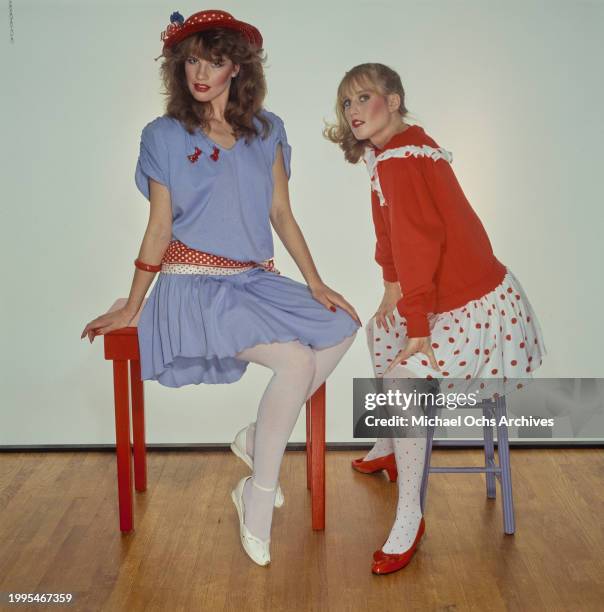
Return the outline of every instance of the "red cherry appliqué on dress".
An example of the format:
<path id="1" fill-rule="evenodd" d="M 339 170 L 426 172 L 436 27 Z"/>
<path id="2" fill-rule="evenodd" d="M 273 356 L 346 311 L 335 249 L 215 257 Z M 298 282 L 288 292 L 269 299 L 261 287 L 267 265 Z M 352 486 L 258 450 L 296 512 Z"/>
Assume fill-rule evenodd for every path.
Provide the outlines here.
<path id="1" fill-rule="evenodd" d="M 195 150 L 193 154 L 189 155 L 187 155 L 188 158 L 191 163 L 195 163 L 198 159 L 202 152 L 198 147 L 195 147 Z"/>
<path id="2" fill-rule="evenodd" d="M 220 153 L 219 149 L 215 146 L 214 145 L 212 154 L 210 156 L 211 159 L 216 162 L 219 158 L 219 153 Z"/>

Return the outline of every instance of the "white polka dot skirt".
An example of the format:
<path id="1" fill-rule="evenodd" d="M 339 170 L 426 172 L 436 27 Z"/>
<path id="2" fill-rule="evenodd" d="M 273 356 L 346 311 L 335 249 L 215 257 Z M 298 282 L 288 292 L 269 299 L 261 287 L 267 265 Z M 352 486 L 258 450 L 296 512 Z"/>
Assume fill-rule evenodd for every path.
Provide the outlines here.
<path id="1" fill-rule="evenodd" d="M 500 382 L 496 385 L 487 383 L 487 388 L 497 389 L 493 396 L 506 394 L 523 384 L 514 379 L 532 379 L 532 373 L 541 365 L 546 349 L 539 323 L 526 294 L 517 278 L 507 268 L 507 273 L 500 285 L 482 297 L 454 310 L 428 316 L 432 346 L 440 371 L 432 368 L 426 355 L 418 352 L 400 364 L 413 377 L 439 380 L 441 392 L 467 390 L 475 379 L 496 379 Z M 392 360 L 404 346 L 407 340 L 405 319 L 395 310 L 395 327 L 389 326 L 389 332 L 377 327 L 373 318 L 368 322 L 366 329 L 368 344 L 372 359 L 375 377 L 381 376 Z M 397 377 L 397 367 L 390 371 L 391 377 Z M 485 383 L 476 381 L 476 387 L 485 388 Z M 459 380 L 468 381 L 464 386 Z"/>

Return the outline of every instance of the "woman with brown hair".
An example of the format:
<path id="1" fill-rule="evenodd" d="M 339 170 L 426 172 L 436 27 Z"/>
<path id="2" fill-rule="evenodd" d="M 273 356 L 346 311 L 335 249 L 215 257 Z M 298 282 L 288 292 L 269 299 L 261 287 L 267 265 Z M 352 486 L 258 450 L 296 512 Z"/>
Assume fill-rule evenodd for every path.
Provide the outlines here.
<path id="1" fill-rule="evenodd" d="M 302 405 L 330 374 L 352 343 L 361 321 L 351 305 L 322 281 L 290 207 L 288 185 L 291 152 L 282 120 L 262 107 L 266 91 L 260 31 L 223 11 L 200 11 L 185 20 L 176 12 L 162 37 L 164 61 L 161 68 L 167 95 L 166 113 L 144 126 L 135 177 L 137 186 L 150 202 L 150 221 L 140 249 L 129 299 L 124 309 L 92 320 L 81 335 L 90 337 L 128 325 L 138 311 L 156 270 L 161 272 L 142 311 L 138 325 L 142 377 L 170 387 L 204 383 L 230 383 L 240 379 L 251 361 L 275 372 L 261 400 L 256 423 L 239 432 L 231 448 L 253 469 L 253 475 L 242 479 L 231 494 L 239 516 L 241 542 L 248 555 L 261 566 L 270 563 L 269 545 L 273 506 L 283 504 L 282 494 L 277 497 L 278 477 L 283 454 Z M 274 269 L 271 224 L 302 272 L 306 285 L 281 275 Z"/>

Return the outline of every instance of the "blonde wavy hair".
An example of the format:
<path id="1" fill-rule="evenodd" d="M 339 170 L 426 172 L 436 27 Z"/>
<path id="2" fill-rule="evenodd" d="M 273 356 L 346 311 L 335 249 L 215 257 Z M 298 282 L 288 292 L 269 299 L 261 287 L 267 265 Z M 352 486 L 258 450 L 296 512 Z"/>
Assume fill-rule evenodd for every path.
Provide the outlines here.
<path id="1" fill-rule="evenodd" d="M 345 160 L 354 164 L 360 160 L 365 148 L 369 144 L 368 140 L 357 140 L 353 134 L 344 114 L 343 101 L 350 96 L 354 90 L 367 90 L 383 96 L 391 94 L 399 94 L 401 102 L 398 111 L 401 117 L 405 118 L 410 115 L 405 105 L 405 93 L 400 77 L 396 71 L 381 63 L 365 63 L 356 66 L 346 72 L 338 87 L 335 107 L 336 121 L 331 124 L 327 122 L 323 132 L 323 136 L 340 147 L 344 152 Z"/>

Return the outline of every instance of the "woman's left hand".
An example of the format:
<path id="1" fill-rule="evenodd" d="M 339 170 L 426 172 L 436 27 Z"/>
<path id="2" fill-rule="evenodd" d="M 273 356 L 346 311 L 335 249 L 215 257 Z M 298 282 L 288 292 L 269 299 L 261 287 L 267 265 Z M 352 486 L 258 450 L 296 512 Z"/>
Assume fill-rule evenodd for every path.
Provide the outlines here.
<path id="1" fill-rule="evenodd" d="M 395 367 L 415 353 L 422 353 L 428 357 L 431 367 L 435 370 L 440 371 L 431 344 L 431 336 L 426 337 L 418 337 L 408 338 L 404 347 L 391 362 L 384 372 L 382 376 L 383 377 Z"/>
<path id="2" fill-rule="evenodd" d="M 343 296 L 322 283 L 320 284 L 309 288 L 314 299 L 322 304 L 333 312 L 336 312 L 336 307 L 338 306 L 344 310 L 361 325 L 362 324 L 358 315 L 352 305 L 346 301 Z"/>

